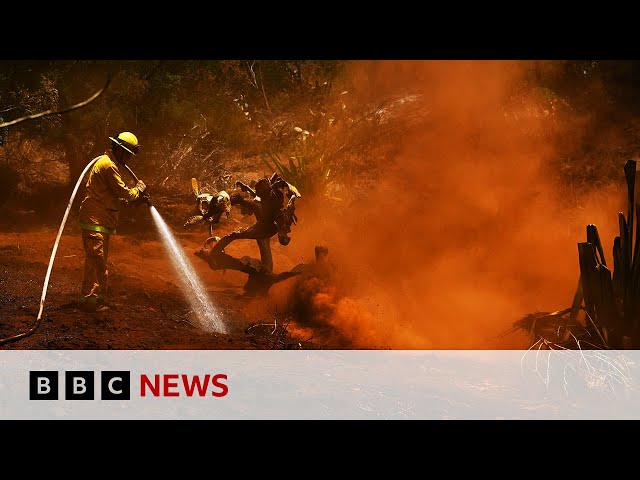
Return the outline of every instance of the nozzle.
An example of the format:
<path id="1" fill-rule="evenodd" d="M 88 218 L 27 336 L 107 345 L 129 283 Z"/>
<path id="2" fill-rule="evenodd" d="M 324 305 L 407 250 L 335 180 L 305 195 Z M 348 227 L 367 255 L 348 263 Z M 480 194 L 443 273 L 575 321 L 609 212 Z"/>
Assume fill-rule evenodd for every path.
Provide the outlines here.
<path id="1" fill-rule="evenodd" d="M 143 201 L 150 207 L 154 205 L 152 203 L 151 201 L 149 193 L 145 192 L 142 196 Z"/>

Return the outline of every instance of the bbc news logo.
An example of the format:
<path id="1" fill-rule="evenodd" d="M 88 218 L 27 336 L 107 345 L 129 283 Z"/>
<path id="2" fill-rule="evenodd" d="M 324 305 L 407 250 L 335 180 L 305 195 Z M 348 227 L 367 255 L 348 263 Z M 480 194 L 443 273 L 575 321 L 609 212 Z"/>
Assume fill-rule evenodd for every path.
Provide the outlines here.
<path id="1" fill-rule="evenodd" d="M 64 400 L 95 400 L 95 373 L 91 371 L 64 371 Z M 130 371 L 101 371 L 100 376 L 100 400 L 130 400 Z M 29 392 L 29 400 L 59 400 L 59 371 L 30 371 Z"/>
<path id="2" fill-rule="evenodd" d="M 155 374 L 151 375 L 141 374 L 138 392 L 140 397 L 211 397 L 218 398 L 226 396 L 229 391 L 226 374 L 204 375 L 172 374 Z M 64 400 L 96 400 L 95 371 L 64 371 Z M 100 400 L 130 400 L 132 391 L 131 384 L 131 375 L 129 371 L 100 371 Z M 29 371 L 29 400 L 59 400 L 59 371 Z"/>

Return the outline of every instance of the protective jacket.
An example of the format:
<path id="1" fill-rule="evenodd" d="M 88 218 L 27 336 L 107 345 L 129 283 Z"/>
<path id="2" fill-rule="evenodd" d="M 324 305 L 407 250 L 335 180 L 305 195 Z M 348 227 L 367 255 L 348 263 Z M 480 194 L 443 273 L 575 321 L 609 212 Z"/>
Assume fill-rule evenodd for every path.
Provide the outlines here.
<path id="1" fill-rule="evenodd" d="M 80 225 L 82 229 L 114 234 L 118 224 L 120 207 L 122 202 L 129 202 L 137 200 L 140 194 L 137 188 L 128 188 L 123 181 L 116 162 L 113 160 L 111 151 L 107 151 L 96 161 L 91 170 L 86 185 L 86 195 L 81 204 L 79 214 Z"/>

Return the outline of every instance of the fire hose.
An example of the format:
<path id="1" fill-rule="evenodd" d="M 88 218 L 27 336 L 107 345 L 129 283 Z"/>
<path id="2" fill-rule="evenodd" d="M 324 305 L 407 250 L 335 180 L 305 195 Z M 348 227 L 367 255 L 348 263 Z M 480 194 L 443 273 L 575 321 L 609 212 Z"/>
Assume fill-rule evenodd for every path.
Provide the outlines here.
<path id="1" fill-rule="evenodd" d="M 149 195 L 147 191 L 143 192 L 141 196 L 144 201 L 145 201 L 150 208 L 152 205 Z M 128 165 L 124 164 L 125 169 L 126 169 L 136 182 L 136 183 L 140 181 L 139 180 L 137 176 L 131 169 Z"/>
<path id="2" fill-rule="evenodd" d="M 60 225 L 54 245 L 51 254 L 44 282 L 41 296 L 39 309 L 35 323 L 30 329 L 25 332 L 8 337 L 0 339 L 0 345 L 2 345 L 22 339 L 31 335 L 38 329 L 40 325 L 51 272 L 61 237 L 74 200 L 80 185 L 85 175 L 93 165 L 100 157 L 100 155 L 89 162 L 80 175 L 69 200 L 67 207 Z M 124 166 L 134 179 L 138 183 L 138 178 L 126 163 Z M 149 206 L 151 206 L 150 199 L 148 193 L 143 193 L 142 197 Z"/>

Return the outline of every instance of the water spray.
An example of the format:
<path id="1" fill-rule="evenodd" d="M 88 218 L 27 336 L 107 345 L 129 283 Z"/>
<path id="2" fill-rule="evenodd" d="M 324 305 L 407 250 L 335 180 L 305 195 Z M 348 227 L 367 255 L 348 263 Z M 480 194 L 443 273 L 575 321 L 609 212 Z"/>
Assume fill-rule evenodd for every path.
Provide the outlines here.
<path id="1" fill-rule="evenodd" d="M 155 223 L 165 248 L 168 252 L 173 265 L 176 271 L 179 275 L 179 279 L 182 285 L 182 289 L 202 328 L 207 331 L 223 333 L 227 333 L 227 330 L 222 320 L 220 315 L 216 310 L 209 298 L 205 288 L 193 267 L 185 255 L 183 250 L 176 240 L 169 227 L 163 219 L 155 207 L 151 205 L 150 209 L 152 217 Z"/>
<path id="2" fill-rule="evenodd" d="M 149 195 L 145 190 L 142 197 L 149 207 L 152 217 L 165 248 L 169 252 L 172 263 L 178 275 L 185 294 L 203 329 L 214 332 L 227 333 L 226 328 L 218 313 L 209 299 L 205 289 L 195 271 L 177 242 L 170 229 L 157 210 L 152 204 Z M 137 183 L 139 179 L 126 163 L 125 168 Z"/>
<path id="3" fill-rule="evenodd" d="M 35 324 L 27 331 L 7 338 L 0 339 L 0 345 L 6 344 L 11 342 L 16 341 L 31 335 L 37 330 L 41 323 L 41 319 L 48 287 L 49 280 L 59 243 L 71 208 L 80 185 L 87 172 L 100 157 L 100 155 L 91 161 L 85 168 L 80 175 L 72 193 L 61 223 L 58 232 L 51 254 L 44 282 L 40 301 L 40 305 Z"/>

